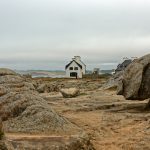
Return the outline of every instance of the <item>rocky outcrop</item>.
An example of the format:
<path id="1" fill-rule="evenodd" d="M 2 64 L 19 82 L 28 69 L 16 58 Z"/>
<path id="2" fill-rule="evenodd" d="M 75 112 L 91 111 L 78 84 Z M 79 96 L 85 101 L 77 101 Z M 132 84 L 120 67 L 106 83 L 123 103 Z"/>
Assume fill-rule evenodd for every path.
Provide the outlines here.
<path id="1" fill-rule="evenodd" d="M 4 68 L 0 68 L 0 76 L 7 75 L 15 75 L 17 74 L 13 71 L 9 69 Z"/>
<path id="2" fill-rule="evenodd" d="M 119 86 L 118 94 L 124 95 L 123 96 L 127 99 L 136 99 L 143 100 L 149 98 L 150 98 L 150 54 L 147 55 L 133 61 L 125 70 L 123 74 L 123 76 L 120 87 Z"/>
<path id="3" fill-rule="evenodd" d="M 5 143 L 3 139 L 4 135 L 2 127 L 2 121 L 0 117 L 0 150 L 7 150 Z"/>
<path id="4" fill-rule="evenodd" d="M 0 117 L 0 140 L 2 140 L 3 136 L 2 125 L 2 121 Z"/>
<path id="5" fill-rule="evenodd" d="M 57 114 L 50 106 L 45 99 L 42 98 L 36 90 L 35 85 L 33 85 L 31 81 L 25 77 L 22 76 L 17 74 L 10 70 L 4 69 L 0 69 L 0 116 L 2 120 L 3 124 L 3 130 L 6 132 L 20 133 L 24 133 L 29 134 L 29 133 L 36 134 L 44 134 L 56 136 L 56 137 L 61 135 L 63 139 L 66 136 L 75 135 L 79 138 L 75 138 L 74 141 L 79 146 L 84 147 L 84 146 L 83 142 L 80 143 L 78 139 L 82 139 L 79 134 L 83 132 L 83 131 L 64 117 Z M 16 150 L 16 145 L 18 148 L 21 143 L 21 147 L 27 146 L 26 141 L 18 142 L 12 141 L 9 143 L 6 136 L 5 144 L 6 142 L 7 144 L 8 149 Z M 65 144 L 61 141 L 52 141 L 55 143 L 48 144 L 46 148 L 47 149 L 52 149 L 53 145 L 57 144 L 56 145 L 57 148 L 61 149 L 61 147 L 57 146 L 58 142 L 60 144 L 58 145 L 65 147 Z M 33 143 L 37 149 L 36 145 L 42 145 L 41 141 L 36 141 L 38 142 L 29 142 L 29 145 L 27 149 L 32 149 Z M 5 149 L 5 146 L 4 141 L 0 141 L 0 144 L 4 146 Z M 72 145 L 71 142 L 69 141 L 70 143 L 67 143 L 68 147 Z M 87 149 L 92 145 L 88 144 L 86 145 Z M 38 149 L 40 150 L 44 149 L 42 147 Z M 13 143 L 14 142 L 15 146 L 13 147 Z M 18 150 L 22 150 L 19 147 Z M 11 145 L 11 148 L 8 147 Z"/>
<path id="6" fill-rule="evenodd" d="M 40 93 L 45 93 L 54 92 L 58 92 L 63 86 L 63 84 L 54 83 L 56 84 L 48 83 L 41 83 L 43 84 L 39 84 L 37 87 L 37 91 Z"/>
<path id="7" fill-rule="evenodd" d="M 111 77 L 110 77 L 106 83 L 102 85 L 104 86 L 101 87 L 101 89 L 106 90 L 111 89 L 115 89 L 119 86 L 117 85 L 121 85 L 119 84 L 121 83 L 124 70 L 122 71 L 120 71 L 116 73 Z"/>
<path id="8" fill-rule="evenodd" d="M 59 115 L 51 109 L 51 108 L 43 98 L 39 96 L 38 92 L 36 92 L 34 86 L 26 80 L 26 78 L 14 73 L 12 71 L 5 69 L 0 69 L 0 115 L 2 119 L 2 121 L 6 121 L 4 123 L 4 130 L 8 132 L 52 132 L 60 132 L 64 131 L 68 132 L 75 129 L 76 130 L 77 128 L 66 119 Z"/>
<path id="9" fill-rule="evenodd" d="M 6 146 L 4 141 L 3 140 L 1 141 L 0 139 L 0 150 L 9 150 Z"/>
<path id="10" fill-rule="evenodd" d="M 79 89 L 75 88 L 64 88 L 66 89 L 61 89 L 60 92 L 63 96 L 65 98 L 72 98 L 78 96 L 80 92 Z"/>
<path id="11" fill-rule="evenodd" d="M 80 136 L 73 137 L 73 136 L 68 137 L 58 136 L 50 136 L 40 137 L 32 138 L 34 137 L 28 138 L 23 138 L 23 137 L 15 139 L 12 139 L 6 142 L 8 149 L 15 150 L 26 150 L 24 149 L 31 150 L 37 150 L 35 149 L 44 150 L 94 150 L 94 149 L 91 143 L 89 137 L 84 135 L 80 135 Z M 16 146 L 17 144 L 17 148 Z"/>

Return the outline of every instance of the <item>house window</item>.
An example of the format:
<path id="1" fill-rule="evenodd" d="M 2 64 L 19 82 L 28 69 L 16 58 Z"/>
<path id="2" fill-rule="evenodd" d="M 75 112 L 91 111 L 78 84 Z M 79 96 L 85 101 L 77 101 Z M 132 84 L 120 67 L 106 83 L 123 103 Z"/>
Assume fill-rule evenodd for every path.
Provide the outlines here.
<path id="1" fill-rule="evenodd" d="M 68 68 L 71 70 L 73 70 L 73 67 Z"/>
<path id="2" fill-rule="evenodd" d="M 74 67 L 74 70 L 78 70 L 78 67 Z"/>
<path id="3" fill-rule="evenodd" d="M 76 77 L 77 79 L 77 73 L 75 72 L 71 72 L 70 75 L 70 77 Z"/>

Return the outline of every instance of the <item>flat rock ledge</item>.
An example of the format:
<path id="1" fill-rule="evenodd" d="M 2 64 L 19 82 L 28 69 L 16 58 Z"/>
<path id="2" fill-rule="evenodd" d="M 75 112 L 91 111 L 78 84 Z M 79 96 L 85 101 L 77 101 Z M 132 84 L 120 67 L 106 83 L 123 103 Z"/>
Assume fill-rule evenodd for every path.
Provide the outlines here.
<path id="1" fill-rule="evenodd" d="M 23 137 L 15 138 L 9 137 L 5 142 L 6 146 L 11 150 L 26 150 L 24 149 L 31 150 L 36 150 L 38 146 L 38 150 L 95 150 L 90 142 L 89 138 L 85 135 L 81 135 L 79 136 L 35 136 Z"/>

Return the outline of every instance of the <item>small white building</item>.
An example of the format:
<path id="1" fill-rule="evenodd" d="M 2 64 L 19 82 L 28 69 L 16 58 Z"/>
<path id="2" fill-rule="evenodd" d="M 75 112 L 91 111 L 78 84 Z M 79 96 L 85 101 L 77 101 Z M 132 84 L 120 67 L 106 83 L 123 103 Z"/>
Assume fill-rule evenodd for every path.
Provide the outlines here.
<path id="1" fill-rule="evenodd" d="M 73 56 L 75 57 L 71 59 L 73 60 L 68 64 L 67 64 L 65 68 L 66 72 L 66 77 L 69 78 L 82 78 L 82 77 L 86 72 L 86 65 L 81 61 L 81 57 L 79 56 Z"/>

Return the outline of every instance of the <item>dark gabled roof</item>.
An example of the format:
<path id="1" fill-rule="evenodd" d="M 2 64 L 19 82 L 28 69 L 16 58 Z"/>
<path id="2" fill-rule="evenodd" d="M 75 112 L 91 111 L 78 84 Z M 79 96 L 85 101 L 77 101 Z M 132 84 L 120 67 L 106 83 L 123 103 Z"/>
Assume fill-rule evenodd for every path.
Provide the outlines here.
<path id="1" fill-rule="evenodd" d="M 73 59 L 70 63 L 65 66 L 65 70 L 66 69 L 73 63 L 71 62 L 75 62 L 82 70 L 82 65 L 81 65 L 74 60 Z"/>
<path id="2" fill-rule="evenodd" d="M 80 60 L 85 67 L 86 67 L 86 66 L 83 61 Z"/>
<path id="3" fill-rule="evenodd" d="M 127 60 L 126 60 L 121 64 L 118 65 L 116 71 L 121 71 L 127 67 L 132 61 L 133 60 L 129 59 Z"/>

